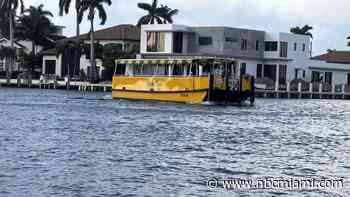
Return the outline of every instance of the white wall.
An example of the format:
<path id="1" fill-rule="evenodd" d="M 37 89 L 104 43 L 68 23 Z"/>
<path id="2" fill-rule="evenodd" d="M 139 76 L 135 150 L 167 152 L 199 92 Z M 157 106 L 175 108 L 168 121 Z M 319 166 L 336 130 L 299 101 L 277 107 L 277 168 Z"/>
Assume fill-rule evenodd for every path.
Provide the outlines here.
<path id="1" fill-rule="evenodd" d="M 45 74 L 46 68 L 46 60 L 54 60 L 56 61 L 55 70 L 56 68 L 55 73 L 55 74 L 60 77 L 64 77 L 62 76 L 61 75 L 61 65 L 62 55 L 59 55 L 58 59 L 55 55 L 44 55 L 43 58 L 43 60 L 42 73 Z"/>
<path id="2" fill-rule="evenodd" d="M 190 27 L 182 25 L 166 24 L 157 24 L 155 25 L 142 25 L 141 29 L 141 33 L 140 50 L 141 54 L 169 54 L 173 53 L 173 32 L 190 32 Z M 165 51 L 163 52 L 147 52 L 147 32 L 164 32 L 165 34 Z M 185 54 L 187 51 L 187 35 L 184 33 L 184 42 L 183 48 Z"/>

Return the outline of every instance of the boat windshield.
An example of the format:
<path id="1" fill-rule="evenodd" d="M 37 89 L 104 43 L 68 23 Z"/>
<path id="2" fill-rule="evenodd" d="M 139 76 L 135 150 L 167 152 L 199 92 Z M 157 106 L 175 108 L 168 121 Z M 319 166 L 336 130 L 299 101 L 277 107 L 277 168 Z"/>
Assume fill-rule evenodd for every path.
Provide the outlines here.
<path id="1" fill-rule="evenodd" d="M 115 71 L 115 75 L 138 76 L 204 76 L 208 75 L 210 70 L 209 66 L 205 65 L 197 64 L 145 64 L 118 64 L 116 67 Z"/>

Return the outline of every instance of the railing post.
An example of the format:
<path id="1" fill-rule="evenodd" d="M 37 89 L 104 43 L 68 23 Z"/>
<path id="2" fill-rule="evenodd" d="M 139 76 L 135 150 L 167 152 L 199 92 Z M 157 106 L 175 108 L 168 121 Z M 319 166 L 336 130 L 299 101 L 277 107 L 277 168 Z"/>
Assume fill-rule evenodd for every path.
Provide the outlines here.
<path id="1" fill-rule="evenodd" d="M 341 89 L 342 93 L 342 99 L 345 99 L 345 84 L 342 84 L 342 91 Z"/>
<path id="2" fill-rule="evenodd" d="M 323 89 L 322 83 L 320 83 L 319 86 L 319 95 L 320 99 L 322 99 L 322 95 Z"/>
<path id="3" fill-rule="evenodd" d="M 331 89 L 332 95 L 332 99 L 335 99 L 335 86 L 336 85 L 332 84 L 332 91 Z"/>

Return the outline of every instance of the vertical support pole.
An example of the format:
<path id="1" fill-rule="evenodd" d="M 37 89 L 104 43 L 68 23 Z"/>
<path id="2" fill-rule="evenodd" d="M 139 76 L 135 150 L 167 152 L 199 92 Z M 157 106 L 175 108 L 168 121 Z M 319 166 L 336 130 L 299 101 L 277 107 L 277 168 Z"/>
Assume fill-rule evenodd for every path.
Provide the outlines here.
<path id="1" fill-rule="evenodd" d="M 302 98 L 302 85 L 300 81 L 298 84 L 298 98 Z"/>
<path id="2" fill-rule="evenodd" d="M 290 83 L 291 82 L 287 81 L 287 97 L 289 100 L 290 96 Z"/>
<path id="3" fill-rule="evenodd" d="M 313 84 L 311 83 L 310 82 L 309 87 L 310 99 L 313 99 Z"/>
<path id="4" fill-rule="evenodd" d="M 335 99 L 335 86 L 336 85 L 332 84 L 332 90 L 331 91 L 332 95 L 332 99 Z"/>
<path id="5" fill-rule="evenodd" d="M 320 99 L 322 99 L 323 87 L 321 82 L 319 85 L 319 93 Z"/>
<path id="6" fill-rule="evenodd" d="M 345 84 L 343 84 L 342 87 L 342 99 L 345 99 Z"/>
<path id="7" fill-rule="evenodd" d="M 276 92 L 279 91 L 279 64 L 277 64 L 276 67 L 276 77 L 275 86 L 275 90 Z"/>

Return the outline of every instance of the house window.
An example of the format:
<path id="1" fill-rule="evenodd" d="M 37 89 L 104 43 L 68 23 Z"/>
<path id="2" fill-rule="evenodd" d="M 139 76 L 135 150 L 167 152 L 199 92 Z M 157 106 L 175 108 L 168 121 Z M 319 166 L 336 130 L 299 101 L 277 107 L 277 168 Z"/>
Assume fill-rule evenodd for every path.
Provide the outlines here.
<path id="1" fill-rule="evenodd" d="M 242 39 L 241 42 L 241 49 L 242 51 L 246 51 L 247 49 L 247 40 L 246 39 Z"/>
<path id="2" fill-rule="evenodd" d="M 164 52 L 165 50 L 165 33 L 163 32 L 148 32 L 147 35 L 147 51 L 150 52 Z"/>
<path id="3" fill-rule="evenodd" d="M 306 75 L 306 71 L 304 69 L 303 71 L 303 79 L 305 79 Z"/>
<path id="4" fill-rule="evenodd" d="M 260 43 L 258 39 L 256 42 L 256 48 L 255 46 L 257 52 L 258 51 L 260 50 Z"/>
<path id="5" fill-rule="evenodd" d="M 183 49 L 183 32 L 174 32 L 173 35 L 173 52 L 176 53 L 182 53 Z"/>
<path id="6" fill-rule="evenodd" d="M 294 51 L 297 51 L 297 43 L 294 43 Z"/>
<path id="7" fill-rule="evenodd" d="M 262 77 L 263 65 L 261 64 L 257 64 L 257 72 L 256 70 L 257 76 L 256 74 L 257 78 L 261 78 Z"/>
<path id="8" fill-rule="evenodd" d="M 298 69 L 294 69 L 294 75 L 295 73 L 294 79 L 298 79 Z"/>
<path id="9" fill-rule="evenodd" d="M 279 82 L 280 84 L 284 84 L 286 83 L 287 69 L 287 65 L 279 65 Z"/>
<path id="10" fill-rule="evenodd" d="M 288 42 L 280 42 L 280 57 L 287 57 L 288 49 Z"/>
<path id="11" fill-rule="evenodd" d="M 312 71 L 312 80 L 311 81 L 312 83 L 317 82 L 317 83 L 321 81 L 321 76 L 320 72 L 316 71 Z"/>
<path id="12" fill-rule="evenodd" d="M 226 42 L 230 42 L 235 43 L 239 41 L 235 38 L 231 37 L 226 37 L 225 40 Z"/>
<path id="13" fill-rule="evenodd" d="M 276 81 L 276 65 L 264 65 L 263 72 L 264 70 L 264 77 L 266 77 L 274 81 Z"/>
<path id="14" fill-rule="evenodd" d="M 302 51 L 305 51 L 306 49 L 306 45 L 304 43 L 302 46 Z"/>
<path id="15" fill-rule="evenodd" d="M 325 72 L 325 84 L 327 84 L 332 85 L 332 72 Z"/>
<path id="16" fill-rule="evenodd" d="M 278 47 L 278 42 L 275 41 L 271 42 L 273 41 L 268 41 L 266 42 L 265 43 L 265 51 L 277 51 Z"/>
<path id="17" fill-rule="evenodd" d="M 246 73 L 246 63 L 241 63 L 241 75 L 247 74 Z"/>
<path id="18" fill-rule="evenodd" d="M 213 44 L 213 40 L 212 37 L 199 37 L 199 45 L 202 46 L 208 46 Z"/>
<path id="19" fill-rule="evenodd" d="M 347 76 L 347 85 L 350 86 L 350 73 L 348 73 Z"/>

